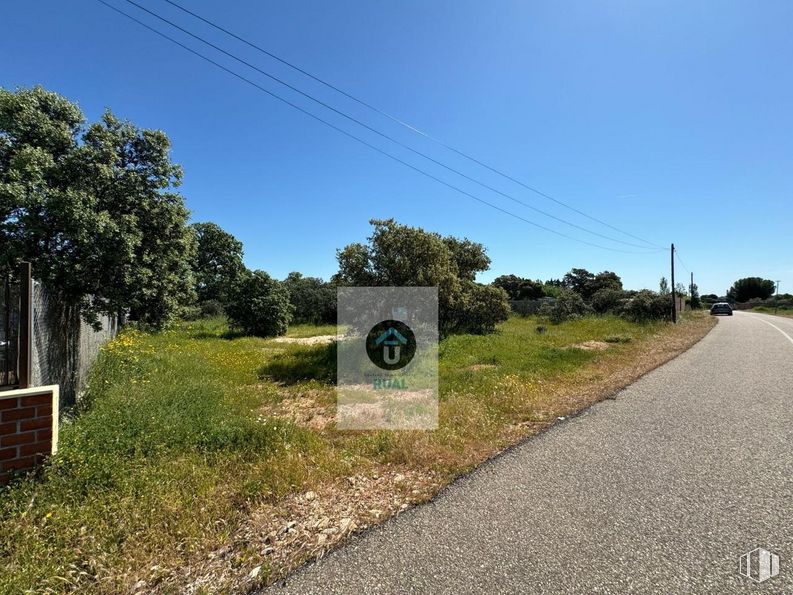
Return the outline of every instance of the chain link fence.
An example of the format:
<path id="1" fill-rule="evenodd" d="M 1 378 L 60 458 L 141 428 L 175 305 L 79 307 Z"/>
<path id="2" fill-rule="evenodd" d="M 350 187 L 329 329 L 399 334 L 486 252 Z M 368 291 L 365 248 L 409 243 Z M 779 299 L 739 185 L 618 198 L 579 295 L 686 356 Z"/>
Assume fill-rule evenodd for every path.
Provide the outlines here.
<path id="1" fill-rule="evenodd" d="M 102 344 L 116 336 L 118 329 L 118 321 L 116 317 L 104 316 L 100 318 L 102 328 L 98 332 L 82 320 L 76 307 L 61 304 L 45 290 L 41 283 L 34 281 L 33 288 L 33 333 L 31 377 L 33 386 L 56 384 L 60 385 L 61 406 L 72 405 L 80 391 L 84 388 L 91 365 L 97 356 Z"/>

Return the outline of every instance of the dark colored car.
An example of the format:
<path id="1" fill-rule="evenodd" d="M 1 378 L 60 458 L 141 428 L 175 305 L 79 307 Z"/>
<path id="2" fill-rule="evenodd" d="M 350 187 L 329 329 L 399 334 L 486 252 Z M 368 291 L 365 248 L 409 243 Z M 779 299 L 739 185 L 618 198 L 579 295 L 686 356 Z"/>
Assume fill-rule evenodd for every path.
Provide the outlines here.
<path id="1" fill-rule="evenodd" d="M 711 306 L 710 311 L 710 315 L 720 315 L 722 314 L 731 316 L 733 315 L 733 311 L 731 307 L 728 303 L 720 302 L 722 303 L 716 303 Z"/>

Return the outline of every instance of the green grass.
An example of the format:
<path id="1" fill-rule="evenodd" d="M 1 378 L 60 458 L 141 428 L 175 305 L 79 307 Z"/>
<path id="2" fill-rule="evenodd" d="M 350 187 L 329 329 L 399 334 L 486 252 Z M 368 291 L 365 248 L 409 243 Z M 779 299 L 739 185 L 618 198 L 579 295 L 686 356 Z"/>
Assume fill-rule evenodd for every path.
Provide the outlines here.
<path id="1" fill-rule="evenodd" d="M 335 345 L 304 345 L 232 335 L 221 318 L 186 323 L 156 335 L 127 330 L 105 347 L 95 365 L 80 414 L 74 422 L 62 424 L 59 455 L 36 477 L 28 477 L 0 491 L 0 593 L 37 590 L 121 593 L 142 578 L 156 583 L 156 575 L 185 564 L 225 542 L 254 506 L 263 501 L 277 504 L 282 497 L 355 472 L 387 464 L 437 471 L 450 479 L 515 438 L 504 430 L 522 421 L 556 419 L 555 393 L 587 366 L 628 352 L 644 340 L 672 330 L 660 324 L 638 325 L 613 317 L 591 318 L 546 327 L 546 332 L 537 333 L 537 319 L 513 317 L 488 336 L 452 336 L 440 346 L 440 428 L 434 432 L 349 432 L 301 427 L 270 412 L 294 398 L 309 396 L 332 412 L 335 359 Z M 290 329 L 290 337 L 334 334 L 336 328 L 303 325 Z M 587 351 L 573 346 L 586 341 L 604 341 L 608 351 Z"/>

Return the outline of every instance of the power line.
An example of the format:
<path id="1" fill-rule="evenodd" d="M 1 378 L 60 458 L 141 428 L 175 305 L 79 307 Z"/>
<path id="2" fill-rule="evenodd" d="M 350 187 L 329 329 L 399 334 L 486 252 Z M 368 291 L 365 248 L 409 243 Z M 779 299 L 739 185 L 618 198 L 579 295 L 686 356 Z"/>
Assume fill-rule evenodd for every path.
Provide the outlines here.
<path id="1" fill-rule="evenodd" d="M 646 246 L 624 241 L 586 228 L 526 203 L 515 197 L 462 172 L 386 134 L 350 115 L 309 94 L 215 44 L 209 41 L 153 11 L 143 6 L 134 0 L 125 0 L 128 4 L 132 5 L 163 22 L 223 54 L 280 84 L 340 116 L 393 143 L 465 179 L 549 218 L 584 232 L 610 241 L 637 248 L 646 249 Z"/>
<path id="2" fill-rule="evenodd" d="M 690 274 L 692 272 L 686 266 L 683 261 L 679 254 L 679 250 L 677 247 L 675 250 L 675 255 L 678 261 L 683 268 Z"/>
<path id="3" fill-rule="evenodd" d="M 514 183 L 538 195 L 578 214 L 613 230 L 657 248 L 666 250 L 666 248 L 612 225 L 602 220 L 592 216 L 530 185 L 454 147 L 418 128 L 315 75 L 233 32 L 171 0 L 163 0 L 172 6 L 235 39 L 321 84 L 409 130 Z"/>
<path id="4" fill-rule="evenodd" d="M 523 217 L 496 205 L 458 187 L 382 149 L 299 106 L 240 74 L 213 60 L 207 56 L 199 52 L 103 0 L 96 1 L 131 20 L 150 31 L 179 46 L 194 55 L 289 106 L 346 136 L 383 155 L 453 190 L 512 217 L 548 232 L 572 241 L 610 251 L 632 254 L 648 254 L 655 251 L 646 251 L 642 252 L 630 251 L 604 246 L 573 237 Z"/>

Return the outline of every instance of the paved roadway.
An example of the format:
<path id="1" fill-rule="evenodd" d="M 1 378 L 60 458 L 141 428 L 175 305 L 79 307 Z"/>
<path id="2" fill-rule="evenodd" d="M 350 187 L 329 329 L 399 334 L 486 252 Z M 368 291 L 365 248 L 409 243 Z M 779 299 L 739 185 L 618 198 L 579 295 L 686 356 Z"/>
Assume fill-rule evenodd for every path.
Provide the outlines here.
<path id="1" fill-rule="evenodd" d="M 664 593 L 793 593 L 793 319 L 738 312 L 735 316 L 721 318 L 716 328 L 694 348 L 639 380 L 611 400 L 599 404 L 501 456 L 445 490 L 434 502 L 415 508 L 353 540 L 350 544 L 294 575 L 273 591 L 296 593 Z M 738 574 L 739 555 L 761 545 L 780 556 L 780 574 L 757 585 Z"/>

